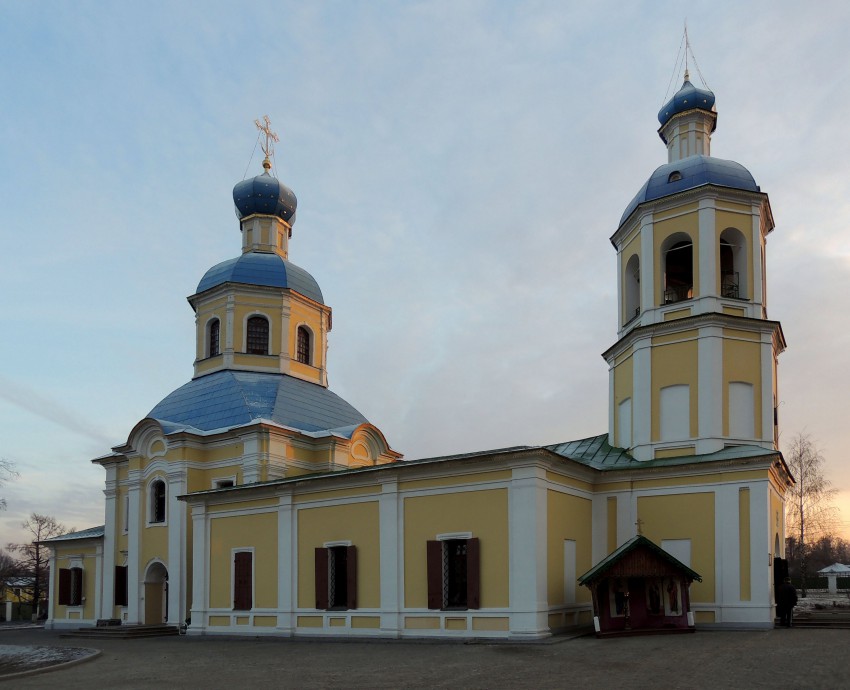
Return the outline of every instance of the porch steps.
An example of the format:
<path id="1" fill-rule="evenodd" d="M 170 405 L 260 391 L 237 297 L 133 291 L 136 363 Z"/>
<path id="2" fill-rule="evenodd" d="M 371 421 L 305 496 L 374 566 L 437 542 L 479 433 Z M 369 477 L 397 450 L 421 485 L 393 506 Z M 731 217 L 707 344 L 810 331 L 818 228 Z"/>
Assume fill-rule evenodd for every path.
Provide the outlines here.
<path id="1" fill-rule="evenodd" d="M 112 639 L 131 639 L 177 635 L 179 634 L 178 627 L 164 624 L 156 625 L 125 625 L 81 628 L 61 635 L 61 637 Z"/>
<path id="2" fill-rule="evenodd" d="M 812 629 L 816 628 L 829 629 L 850 629 L 850 611 L 844 610 L 839 611 L 826 611 L 802 612 L 793 616 L 793 627 Z M 775 627 L 780 627 L 778 619 L 776 619 Z"/>

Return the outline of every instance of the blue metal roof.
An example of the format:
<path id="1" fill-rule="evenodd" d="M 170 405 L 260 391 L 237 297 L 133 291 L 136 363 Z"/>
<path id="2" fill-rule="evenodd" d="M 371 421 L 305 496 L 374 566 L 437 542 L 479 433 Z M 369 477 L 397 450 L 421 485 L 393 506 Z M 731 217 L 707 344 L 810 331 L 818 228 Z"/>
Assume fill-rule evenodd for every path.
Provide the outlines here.
<path id="1" fill-rule="evenodd" d="M 662 126 L 678 113 L 697 108 L 708 111 L 712 111 L 715 104 L 715 94 L 709 90 L 696 88 L 687 78 L 680 89 L 662 108 L 657 115 Z"/>
<path id="2" fill-rule="evenodd" d="M 695 155 L 684 159 L 663 165 L 656 169 L 627 207 L 620 220 L 620 226 L 626 221 L 639 204 L 672 195 L 687 190 L 708 184 L 756 192 L 761 191 L 751 173 L 743 166 L 736 162 L 703 155 Z M 680 179 L 671 179 L 672 173 L 679 173 Z"/>
<path id="3" fill-rule="evenodd" d="M 236 258 L 221 263 L 209 269 L 198 284 L 197 294 L 227 282 L 232 282 L 253 285 L 288 288 L 324 305 L 322 293 L 315 279 L 306 271 L 274 253 L 248 252 Z"/>
<path id="4" fill-rule="evenodd" d="M 104 525 L 71 532 L 45 540 L 42 543 L 64 541 L 69 541 L 82 539 L 97 538 L 103 537 L 105 532 L 105 527 Z"/>
<path id="5" fill-rule="evenodd" d="M 259 419 L 269 420 L 281 425 L 308 432 L 333 431 L 343 436 L 349 436 L 358 425 L 369 422 L 360 412 L 334 393 L 322 386 L 281 374 L 224 370 L 194 379 L 170 394 L 152 409 L 147 416 L 160 422 L 167 433 L 184 429 L 209 431 L 248 424 Z"/>
<path id="6" fill-rule="evenodd" d="M 273 215 L 293 224 L 297 206 L 297 200 L 292 190 L 265 171 L 264 173 L 253 178 L 244 180 L 235 185 L 233 191 L 233 198 L 236 208 L 237 215 L 240 219 L 253 214 Z"/>

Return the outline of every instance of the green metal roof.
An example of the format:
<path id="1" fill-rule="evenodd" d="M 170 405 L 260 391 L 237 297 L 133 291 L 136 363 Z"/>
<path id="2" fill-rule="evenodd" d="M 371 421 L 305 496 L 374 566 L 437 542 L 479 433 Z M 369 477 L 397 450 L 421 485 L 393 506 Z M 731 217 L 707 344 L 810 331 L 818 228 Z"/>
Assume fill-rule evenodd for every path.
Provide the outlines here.
<path id="1" fill-rule="evenodd" d="M 628 450 L 611 446 L 606 433 L 598 436 L 567 442 L 545 446 L 545 448 L 563 457 L 585 465 L 594 469 L 603 470 L 645 469 L 649 468 L 720 461 L 741 458 L 780 455 L 777 451 L 768 450 L 759 446 L 751 446 L 745 445 L 728 447 L 713 453 L 694 455 L 686 455 L 642 461 L 637 460 L 629 454 Z"/>
<path id="2" fill-rule="evenodd" d="M 579 584 L 583 585 L 599 576 L 627 554 L 641 546 L 648 548 L 658 556 L 680 570 L 687 576 L 696 581 L 702 582 L 702 577 L 650 540 L 641 535 L 636 535 L 615 550 L 578 579 Z"/>

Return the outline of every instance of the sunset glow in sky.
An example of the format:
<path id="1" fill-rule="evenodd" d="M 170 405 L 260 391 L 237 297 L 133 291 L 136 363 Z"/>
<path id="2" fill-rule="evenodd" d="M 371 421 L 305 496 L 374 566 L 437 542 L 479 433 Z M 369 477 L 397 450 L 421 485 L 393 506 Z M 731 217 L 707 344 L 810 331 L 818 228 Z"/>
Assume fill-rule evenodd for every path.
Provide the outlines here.
<path id="1" fill-rule="evenodd" d="M 330 387 L 366 415 L 408 459 L 516 445 L 552 443 L 595 435 L 607 430 L 608 372 L 601 354 L 616 340 L 616 255 L 609 241 L 628 202 L 667 155 L 657 133 L 657 110 L 681 83 L 681 72 L 671 78 L 685 18 L 701 71 L 717 98 L 718 120 L 711 154 L 741 162 L 769 195 L 777 227 L 768 240 L 769 317 L 782 322 L 789 349 L 780 357 L 781 441 L 804 429 L 813 435 L 827 458 L 830 478 L 840 490 L 844 530 L 850 522 L 850 425 L 847 421 L 850 337 L 850 173 L 846 120 L 850 105 L 850 63 L 846 55 L 847 2 L 513 2 L 6 2 L 0 4 L 0 162 L 3 172 L 0 188 L 0 457 L 15 461 L 22 476 L 1 490 L 9 506 L 0 516 L 0 544 L 19 539 L 18 524 L 33 510 L 80 528 L 103 524 L 103 470 L 89 462 L 119 444 L 158 401 L 192 377 L 195 317 L 186 300 L 207 268 L 240 253 L 240 235 L 230 193 L 235 182 L 261 171 L 253 120 L 267 113 L 280 137 L 273 171 L 299 198 L 289 258 L 313 274 L 334 311 L 329 354 Z"/>

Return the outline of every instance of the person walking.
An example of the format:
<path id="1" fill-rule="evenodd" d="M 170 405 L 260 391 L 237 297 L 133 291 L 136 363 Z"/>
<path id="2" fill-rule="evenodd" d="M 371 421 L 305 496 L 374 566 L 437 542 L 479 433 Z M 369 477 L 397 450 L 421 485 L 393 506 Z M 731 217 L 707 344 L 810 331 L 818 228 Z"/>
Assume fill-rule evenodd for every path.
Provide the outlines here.
<path id="1" fill-rule="evenodd" d="M 792 625 L 793 609 L 798 600 L 796 588 L 791 584 L 790 578 L 786 577 L 781 585 L 777 589 L 776 594 L 777 612 L 780 618 L 780 625 L 790 628 Z"/>

